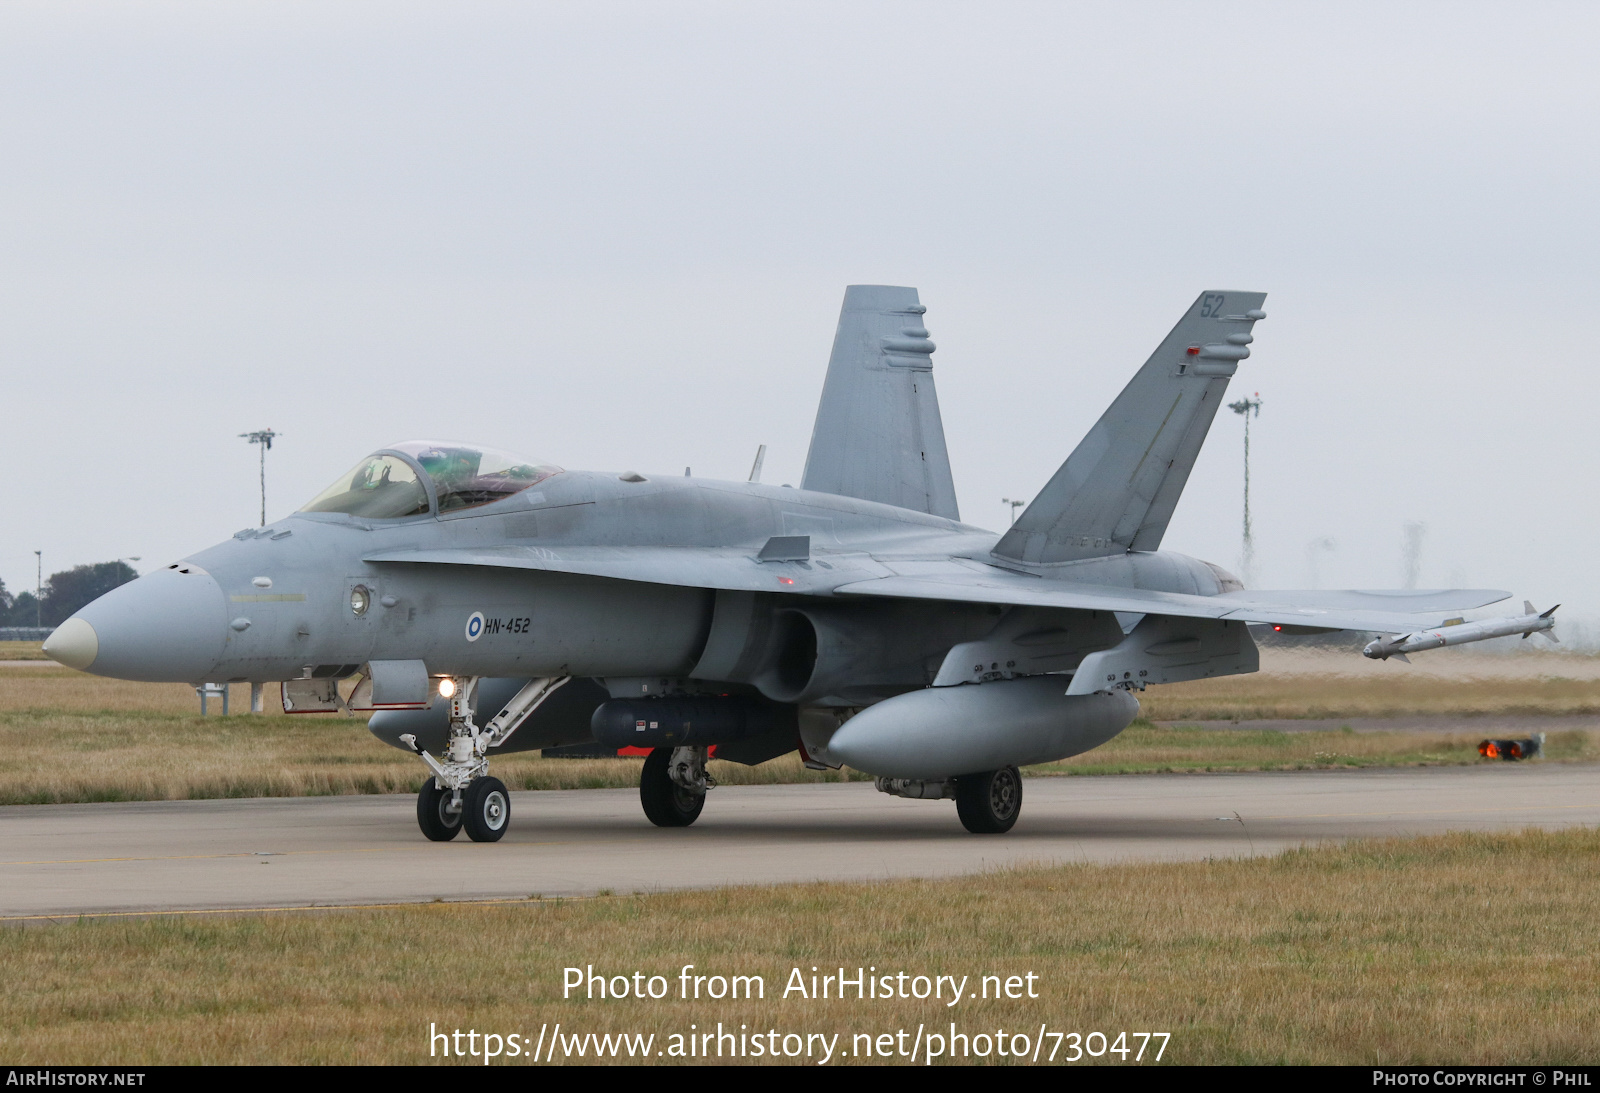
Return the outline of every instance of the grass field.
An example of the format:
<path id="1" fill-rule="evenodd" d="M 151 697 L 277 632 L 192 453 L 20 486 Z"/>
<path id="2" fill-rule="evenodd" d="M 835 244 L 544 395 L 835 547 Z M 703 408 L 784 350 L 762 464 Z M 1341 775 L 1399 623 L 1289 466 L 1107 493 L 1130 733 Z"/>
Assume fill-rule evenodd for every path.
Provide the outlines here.
<path id="1" fill-rule="evenodd" d="M 1164 1063 L 1591 1063 L 1600 1049 L 1600 921 L 1600 833 L 1578 831 L 1363 842 L 1251 860 L 1043 868 L 949 880 L 728 889 L 490 905 L 433 905 L 225 916 L 85 920 L 61 926 L 0 930 L 0 1057 L 12 1064 L 307 1063 L 427 1063 L 429 1025 L 536 1037 L 544 1024 L 572 1033 L 654 1032 L 657 1050 L 691 1026 L 840 1035 L 838 1050 L 851 1052 L 855 1035 L 956 1029 L 960 1031 L 1170 1032 Z M 780 997 L 793 967 L 972 977 L 1037 974 L 1037 999 L 844 1001 Z M 767 997 L 751 1001 L 562 1000 L 562 967 L 591 964 L 610 974 L 662 974 L 676 991 L 680 966 L 693 963 L 700 974 L 762 975 Z"/>
<path id="2" fill-rule="evenodd" d="M 343 714 L 286 716 L 271 702 L 266 716 L 199 717 L 193 688 L 105 680 L 54 668 L 7 668 L 0 676 L 0 804 L 417 792 L 427 771 L 414 756 L 382 744 L 369 734 L 361 720 Z M 640 759 L 541 759 L 536 751 L 496 757 L 493 772 L 513 789 L 572 789 L 637 785 Z M 807 771 L 795 755 L 753 769 L 730 763 L 714 763 L 715 777 L 727 784 L 844 780 L 849 774 Z M 235 687 L 233 710 L 247 709 L 248 687 Z"/>
<path id="3" fill-rule="evenodd" d="M 1353 674 L 1330 674 L 1325 660 L 1306 665 L 1292 657 L 1255 675 L 1149 689 L 1141 698 L 1147 717 L 1179 723 L 1165 728 L 1141 720 L 1110 744 L 1030 774 L 1098 774 L 1164 771 L 1291 769 L 1478 762 L 1475 746 L 1505 716 L 1600 713 L 1600 677 L 1588 657 L 1458 659 L 1468 670 L 1391 671 L 1356 657 L 1339 659 Z M 425 770 L 414 758 L 371 738 L 359 720 L 343 715 L 284 716 L 270 688 L 267 715 L 200 718 L 194 690 L 182 685 L 132 683 L 94 677 L 47 664 L 0 669 L 0 804 L 363 793 L 416 792 Z M 548 760 L 526 753 L 496 758 L 494 773 L 516 789 L 619 787 L 637 784 L 638 759 Z M 1287 733 L 1251 728 L 1248 719 L 1390 717 L 1415 715 L 1458 719 L 1447 731 L 1361 732 L 1320 731 Z M 726 784 L 835 780 L 860 774 L 808 771 L 791 755 L 756 768 L 714 762 L 713 775 Z M 1600 758 L 1600 741 L 1586 730 L 1551 733 L 1546 754 L 1556 760 Z M 1236 729 L 1182 727 L 1189 720 L 1246 721 Z M 248 687 L 234 686 L 232 710 L 247 709 Z"/>
<path id="4" fill-rule="evenodd" d="M 1139 696 L 1144 716 L 1156 721 L 1195 720 L 1325 719 L 1362 717 L 1449 716 L 1480 719 L 1514 715 L 1600 715 L 1600 658 L 1579 655 L 1545 654 L 1489 656 L 1445 650 L 1442 658 L 1419 654 L 1411 665 L 1366 660 L 1358 654 L 1328 655 L 1263 649 L 1261 672 L 1151 688 Z"/>
<path id="5" fill-rule="evenodd" d="M 35 660 L 49 663 L 49 658 L 42 652 L 42 642 L 10 641 L 0 641 L 0 661 L 13 660 Z"/>

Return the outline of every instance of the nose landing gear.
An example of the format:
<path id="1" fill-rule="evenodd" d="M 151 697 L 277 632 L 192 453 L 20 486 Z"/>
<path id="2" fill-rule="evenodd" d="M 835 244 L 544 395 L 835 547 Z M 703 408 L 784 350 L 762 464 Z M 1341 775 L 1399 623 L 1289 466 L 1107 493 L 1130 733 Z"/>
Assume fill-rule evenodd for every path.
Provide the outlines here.
<path id="1" fill-rule="evenodd" d="M 417 812 L 420 830 L 430 841 L 451 841 L 462 829 L 476 843 L 499 841 L 508 829 L 510 811 L 509 792 L 502 781 L 488 775 L 488 750 L 502 744 L 551 693 L 568 681 L 568 677 L 534 678 L 481 730 L 472 719 L 480 677 L 472 677 L 464 682 L 452 679 L 449 697 L 449 737 L 442 760 L 421 749 L 412 733 L 400 737 L 434 772 L 418 795 Z"/>

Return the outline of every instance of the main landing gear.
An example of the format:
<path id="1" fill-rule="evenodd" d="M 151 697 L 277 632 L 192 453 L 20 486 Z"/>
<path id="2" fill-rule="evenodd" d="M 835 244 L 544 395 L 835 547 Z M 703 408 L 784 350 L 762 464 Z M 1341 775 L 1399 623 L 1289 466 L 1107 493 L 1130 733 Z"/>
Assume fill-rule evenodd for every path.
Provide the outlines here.
<path id="1" fill-rule="evenodd" d="M 488 750 L 503 743 L 547 696 L 567 681 L 567 677 L 534 678 L 483 729 L 478 728 L 472 719 L 479 679 L 474 677 L 464 682 L 450 678 L 441 681 L 440 694 L 449 699 L 449 736 L 443 758 L 437 759 L 419 747 L 411 733 L 399 737 L 426 762 L 433 774 L 420 791 L 417 804 L 418 826 L 430 841 L 451 841 L 463 829 L 474 842 L 497 842 L 508 829 L 510 812 L 509 793 L 504 783 L 488 774 Z"/>
<path id="2" fill-rule="evenodd" d="M 642 769 L 640 781 L 640 797 L 643 810 L 650 821 L 659 827 L 686 827 L 694 823 L 703 809 L 706 793 L 717 784 L 706 771 L 708 749 L 701 747 L 658 747 L 651 751 Z"/>
<path id="3" fill-rule="evenodd" d="M 1001 834 L 1010 830 L 1019 816 L 1022 800 L 1022 781 L 1018 768 L 1011 766 L 997 770 L 962 776 L 955 780 L 955 793 L 958 815 L 964 827 L 973 834 Z"/>
<path id="4" fill-rule="evenodd" d="M 915 799 L 955 799 L 961 824 L 973 834 L 1001 834 L 1010 830 L 1019 818 L 1022 800 L 1022 782 L 1020 773 L 1014 765 L 998 769 L 939 780 L 920 780 L 880 777 L 875 782 L 877 790 L 891 795 Z"/>

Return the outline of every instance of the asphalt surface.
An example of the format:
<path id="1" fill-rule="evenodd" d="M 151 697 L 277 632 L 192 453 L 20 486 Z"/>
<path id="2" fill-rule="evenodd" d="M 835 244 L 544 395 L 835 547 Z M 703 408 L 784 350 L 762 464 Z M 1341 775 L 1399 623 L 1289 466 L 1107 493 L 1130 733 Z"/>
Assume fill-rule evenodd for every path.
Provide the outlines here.
<path id="1" fill-rule="evenodd" d="M 881 795 L 866 783 L 718 788 L 694 828 L 655 829 L 641 816 L 636 793 L 627 789 L 514 793 L 511 830 L 498 844 L 428 843 L 417 830 L 412 797 L 378 796 L 0 807 L 0 918 L 13 922 L 86 913 L 159 912 L 593 894 L 721 885 L 945 876 L 1031 863 L 1185 859 L 1270 853 L 1308 843 L 1354 837 L 1600 824 L 1600 765 L 1498 764 L 1473 767 L 1362 771 L 1028 779 L 1022 819 L 1008 836 L 971 836 L 960 827 L 952 801 L 906 801 Z"/>

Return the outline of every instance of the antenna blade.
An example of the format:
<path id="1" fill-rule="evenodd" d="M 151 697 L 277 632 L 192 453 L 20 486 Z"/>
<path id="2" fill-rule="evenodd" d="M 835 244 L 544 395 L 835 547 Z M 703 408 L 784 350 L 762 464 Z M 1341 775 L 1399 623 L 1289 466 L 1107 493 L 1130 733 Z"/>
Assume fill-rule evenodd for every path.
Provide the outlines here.
<path id="1" fill-rule="evenodd" d="M 761 476 L 766 448 L 766 444 L 760 444 L 758 448 L 748 480 L 751 483 L 759 483 Z"/>

